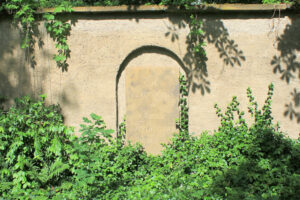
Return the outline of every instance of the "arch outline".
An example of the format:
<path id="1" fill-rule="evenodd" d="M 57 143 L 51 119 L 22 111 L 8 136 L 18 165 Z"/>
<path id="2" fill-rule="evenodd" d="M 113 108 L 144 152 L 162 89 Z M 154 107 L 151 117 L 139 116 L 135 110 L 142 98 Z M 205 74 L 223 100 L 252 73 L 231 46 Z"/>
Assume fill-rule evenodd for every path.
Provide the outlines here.
<path id="1" fill-rule="evenodd" d="M 171 58 L 176 61 L 183 70 L 185 74 L 186 77 L 188 77 L 188 70 L 183 61 L 177 55 L 177 54 L 167 48 L 155 45 L 144 45 L 133 50 L 128 54 L 119 66 L 118 71 L 116 77 L 115 89 L 116 107 L 116 132 L 118 137 L 119 132 L 118 128 L 119 124 L 119 100 L 118 91 L 119 81 L 123 72 L 131 61 L 140 56 L 144 54 L 153 53 L 154 53 L 167 56 Z"/>

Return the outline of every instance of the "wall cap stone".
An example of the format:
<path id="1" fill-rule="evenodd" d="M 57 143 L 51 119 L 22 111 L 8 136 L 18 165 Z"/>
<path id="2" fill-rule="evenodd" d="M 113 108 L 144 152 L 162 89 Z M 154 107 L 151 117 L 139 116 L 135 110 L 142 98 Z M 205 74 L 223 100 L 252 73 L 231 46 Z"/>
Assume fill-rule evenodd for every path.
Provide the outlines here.
<path id="1" fill-rule="evenodd" d="M 176 12 L 174 13 L 181 12 L 266 12 L 270 11 L 279 10 L 284 11 L 292 9 L 293 4 L 206 4 L 204 5 L 193 6 L 193 8 L 188 10 L 179 7 L 158 5 L 145 5 L 135 6 L 131 5 L 113 6 L 101 6 L 79 7 L 73 7 L 75 13 L 101 13 L 132 12 Z M 41 9 L 37 11 L 37 13 L 54 12 L 54 8 L 44 8 L 46 9 Z"/>

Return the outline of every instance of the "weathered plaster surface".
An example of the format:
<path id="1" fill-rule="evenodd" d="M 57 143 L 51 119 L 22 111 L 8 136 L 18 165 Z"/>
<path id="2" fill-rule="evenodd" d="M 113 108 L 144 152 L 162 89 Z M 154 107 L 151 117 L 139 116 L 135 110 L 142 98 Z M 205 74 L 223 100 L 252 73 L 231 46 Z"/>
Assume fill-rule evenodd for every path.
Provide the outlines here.
<path id="1" fill-rule="evenodd" d="M 174 120 L 179 117 L 178 101 L 179 99 L 179 85 L 178 83 L 179 69 L 175 64 L 173 67 L 165 66 L 155 66 L 131 66 L 126 69 L 126 129 L 127 133 L 126 138 L 134 143 L 139 142 L 144 146 L 146 151 L 156 154 L 160 152 L 162 148 L 161 143 L 168 143 L 173 134 L 176 133 L 176 125 Z"/>
<path id="2" fill-rule="evenodd" d="M 138 81 L 149 80 L 160 75 L 166 70 L 170 70 L 173 78 L 178 75 L 173 73 L 174 69 L 186 72 L 190 86 L 189 98 L 190 114 L 190 131 L 199 134 L 205 130 L 213 131 L 220 125 L 213 107 L 216 102 L 224 109 L 234 95 L 238 96 L 243 110 L 247 111 L 246 89 L 250 86 L 261 107 L 267 95 L 267 87 L 272 81 L 275 86 L 275 92 L 273 100 L 273 115 L 276 121 L 280 122 L 282 130 L 287 132 L 290 137 L 297 138 L 300 131 L 300 125 L 296 120 L 283 115 L 286 109 L 285 105 L 291 103 L 293 98 L 291 94 L 295 88 L 300 90 L 300 79 L 295 73 L 289 82 L 282 80 L 280 72 L 274 73 L 274 67 L 271 63 L 274 56 L 281 56 L 285 48 L 278 48 L 276 37 L 286 37 L 287 44 L 293 47 L 291 52 L 299 63 L 300 53 L 300 38 L 296 36 L 300 29 L 300 16 L 296 14 L 283 14 L 278 18 L 278 13 L 272 18 L 273 12 L 259 13 L 223 13 L 215 15 L 210 13 L 204 13 L 199 16 L 203 21 L 203 28 L 206 34 L 207 70 L 207 76 L 201 74 L 190 55 L 189 46 L 187 39 L 189 31 L 188 19 L 190 14 L 184 13 L 154 13 L 144 12 L 121 13 L 76 14 L 72 18 L 75 22 L 68 40 L 71 50 L 70 66 L 67 72 L 62 72 L 57 67 L 51 56 L 55 53 L 54 44 L 50 37 L 46 34 L 42 22 L 40 26 L 40 34 L 44 42 L 42 48 L 36 47 L 36 65 L 33 69 L 25 59 L 25 52 L 19 48 L 20 37 L 17 29 L 13 28 L 9 18 L 0 16 L 0 85 L 1 93 L 9 97 L 10 103 L 14 97 L 28 94 L 35 96 L 46 92 L 48 103 L 60 103 L 65 118 L 66 124 L 77 127 L 82 122 L 81 118 L 93 112 L 102 116 L 110 128 L 116 129 L 117 114 L 119 122 L 128 111 L 129 107 L 137 112 L 135 117 L 139 116 L 144 110 L 134 106 L 134 99 L 130 98 L 131 89 L 126 86 L 127 82 L 126 75 L 130 69 L 138 66 L 146 69 L 137 71 Z M 173 125 L 168 120 L 174 117 L 174 106 L 170 112 L 163 112 L 169 126 L 173 129 Z M 152 121 L 144 126 L 153 126 L 153 130 L 159 130 L 163 125 Z M 162 88 L 170 88 L 174 87 L 174 81 L 164 82 Z M 159 96 L 159 92 L 154 90 L 149 93 L 150 97 Z M 173 105 L 177 100 L 170 96 L 169 103 Z M 153 71 L 154 76 L 147 76 L 147 70 Z M 164 143 L 169 135 L 161 139 Z M 158 146 L 153 147 L 155 153 Z"/>

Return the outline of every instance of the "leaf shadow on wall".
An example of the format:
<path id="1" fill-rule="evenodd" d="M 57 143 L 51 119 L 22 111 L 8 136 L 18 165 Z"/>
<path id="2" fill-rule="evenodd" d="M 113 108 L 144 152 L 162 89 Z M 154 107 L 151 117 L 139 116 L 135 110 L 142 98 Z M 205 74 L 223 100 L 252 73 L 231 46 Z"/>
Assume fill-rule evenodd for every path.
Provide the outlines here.
<path id="1" fill-rule="evenodd" d="M 0 68 L 0 95 L 3 104 L 4 99 L 8 103 L 12 102 L 13 98 L 23 95 L 32 93 L 31 83 L 32 81 L 28 71 L 25 68 L 25 53 L 20 48 L 20 41 L 19 28 L 12 25 L 12 18 L 5 16 L 1 16 L 0 21 L 0 39 L 1 37 L 0 46 L 0 61 L 1 59 Z"/>
<path id="2" fill-rule="evenodd" d="M 208 59 L 205 52 L 205 43 L 213 44 L 217 50 L 225 66 L 241 66 L 243 61 L 247 60 L 242 50 L 241 51 L 235 41 L 231 39 L 228 31 L 219 16 L 216 17 L 209 14 L 203 17 L 198 13 L 189 12 L 184 14 L 185 15 L 184 20 L 180 20 L 175 16 L 169 18 L 173 25 L 167 27 L 169 31 L 165 34 L 166 37 L 170 37 L 172 42 L 174 42 L 179 39 L 177 32 L 179 29 L 186 28 L 188 25 L 191 31 L 186 37 L 186 52 L 183 58 L 184 63 L 188 69 L 187 78 L 189 91 L 191 89 L 194 93 L 198 90 L 200 90 L 201 94 L 209 93 L 211 92 L 210 87 L 211 84 L 209 80 L 209 76 L 207 66 L 207 61 Z M 191 14 L 193 15 L 195 22 L 190 19 Z M 196 32 L 201 34 L 192 34 Z M 199 49 L 199 44 L 202 44 Z"/>
<path id="3" fill-rule="evenodd" d="M 170 6 L 165 9 L 150 11 L 144 11 L 138 10 L 139 6 L 137 5 L 129 5 L 127 8 L 127 12 L 121 12 L 93 13 L 95 14 L 87 13 L 72 13 L 72 16 L 77 19 L 94 20 L 95 18 L 103 20 L 108 19 L 120 19 L 133 20 L 139 24 L 141 19 L 161 19 L 166 18 L 171 22 L 170 25 L 166 25 L 168 30 L 165 34 L 165 38 L 170 38 L 172 42 L 176 43 L 179 39 L 178 30 L 187 28 L 187 26 L 195 31 L 201 28 L 204 32 L 203 36 L 192 35 L 190 34 L 186 35 L 186 54 L 180 59 L 183 59 L 185 66 L 188 70 L 187 77 L 189 91 L 195 92 L 200 91 L 201 94 L 210 93 L 211 89 L 210 88 L 211 84 L 208 77 L 209 77 L 207 66 L 207 56 L 194 51 L 197 44 L 205 41 L 210 44 L 213 44 L 217 50 L 225 66 L 229 66 L 233 67 L 238 66 L 242 66 L 242 64 L 246 59 L 242 50 L 238 46 L 238 45 L 230 36 L 229 32 L 220 18 L 224 19 L 224 16 L 210 14 L 220 10 L 211 7 L 207 10 L 212 13 L 205 13 L 204 17 L 201 20 L 201 14 L 190 10 L 182 10 L 174 6 Z M 193 25 L 190 24 L 190 15 L 192 14 L 202 21 L 202 25 L 195 24 Z M 240 19 L 240 16 L 237 17 L 233 14 L 228 17 L 229 19 L 234 18 Z M 241 18 L 252 18 L 254 17 L 245 15 Z M 138 35 L 133 35 L 133 38 L 138 38 Z M 153 45 L 159 45 L 154 43 Z"/>
<path id="4" fill-rule="evenodd" d="M 0 19 L 0 39 L 1 37 L 0 46 L 4 48 L 0 48 L 0 95 L 1 103 L 5 105 L 5 109 L 12 104 L 14 99 L 21 96 L 28 95 L 34 98 L 38 98 L 38 95 L 43 93 L 42 83 L 46 78 L 48 71 L 46 68 L 42 68 L 37 65 L 35 58 L 35 48 L 38 47 L 42 51 L 43 56 L 48 57 L 52 56 L 43 48 L 44 44 L 42 40 L 43 35 L 39 29 L 39 23 L 35 24 L 35 26 L 30 29 L 33 39 L 33 43 L 28 47 L 24 49 L 21 48 L 22 40 L 24 33 L 20 26 L 14 24 L 11 16 L 2 15 Z"/>
<path id="5" fill-rule="evenodd" d="M 283 34 L 278 37 L 276 43 L 277 41 L 277 49 L 280 53 L 280 55 L 274 55 L 271 61 L 271 66 L 272 64 L 274 74 L 279 74 L 281 80 L 285 82 L 289 85 L 294 81 L 298 81 L 299 83 L 300 77 L 300 39 L 299 35 L 300 31 L 300 19 L 295 15 L 290 15 L 291 24 L 287 25 L 284 30 Z M 284 116 L 290 118 L 291 121 L 295 119 L 297 123 L 300 123 L 300 87 L 291 88 L 290 94 L 291 96 L 291 101 L 285 104 Z"/>

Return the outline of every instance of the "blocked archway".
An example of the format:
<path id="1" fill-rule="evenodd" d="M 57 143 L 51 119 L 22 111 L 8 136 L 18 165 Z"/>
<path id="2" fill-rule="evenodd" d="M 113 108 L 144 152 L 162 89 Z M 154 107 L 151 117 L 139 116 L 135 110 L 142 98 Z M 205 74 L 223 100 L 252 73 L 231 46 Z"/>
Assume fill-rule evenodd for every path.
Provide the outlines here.
<path id="1" fill-rule="evenodd" d="M 126 114 L 126 126 L 127 132 L 126 139 L 132 141 L 133 143 L 137 142 L 142 143 L 146 150 L 151 153 L 158 154 L 162 148 L 160 143 L 166 143 L 176 131 L 175 119 L 179 117 L 179 110 L 178 106 L 179 96 L 179 83 L 178 79 L 180 70 L 185 72 L 185 68 L 183 63 L 179 57 L 173 52 L 165 48 L 156 46 L 143 46 L 131 52 L 124 60 L 120 66 L 116 79 L 116 112 L 117 126 L 122 118 Z"/>

